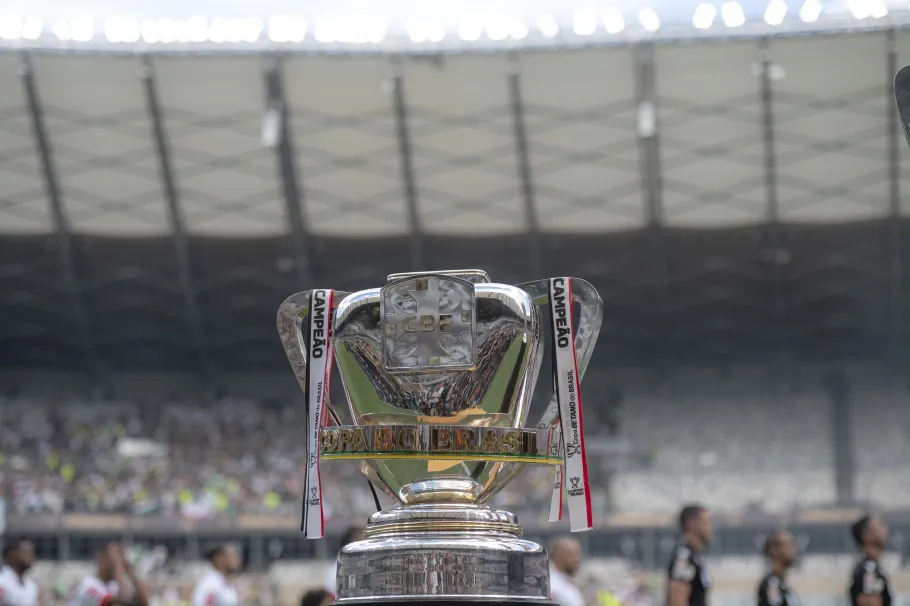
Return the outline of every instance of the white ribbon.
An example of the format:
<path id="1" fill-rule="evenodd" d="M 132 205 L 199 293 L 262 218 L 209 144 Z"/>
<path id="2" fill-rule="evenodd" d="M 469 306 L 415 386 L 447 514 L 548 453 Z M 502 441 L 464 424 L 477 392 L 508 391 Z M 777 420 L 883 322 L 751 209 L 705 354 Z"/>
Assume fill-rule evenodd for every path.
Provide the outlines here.
<path id="1" fill-rule="evenodd" d="M 307 342 L 307 376 L 306 403 L 307 428 L 306 439 L 308 456 L 306 465 L 302 528 L 307 539 L 323 538 L 324 533 L 324 524 L 320 469 L 320 452 L 319 443 L 320 431 L 327 413 L 325 409 L 330 406 L 329 391 L 332 370 L 333 352 L 331 344 L 334 303 L 334 289 L 317 289 L 310 292 L 309 319 L 309 332 Z"/>
<path id="2" fill-rule="evenodd" d="M 550 506 L 549 521 L 554 522 L 562 519 L 563 510 L 562 489 L 563 467 L 561 464 L 554 467 L 554 478 Z M 564 457 L 559 423 L 553 423 L 548 430 L 548 452 L 551 457 Z"/>
<path id="3" fill-rule="evenodd" d="M 574 335 L 573 318 L 572 279 L 566 277 L 550 278 L 549 296 L 552 324 L 552 341 L 554 368 L 554 388 L 557 398 L 562 436 L 561 446 L 564 458 L 564 471 L 557 476 L 565 487 L 571 532 L 590 530 L 593 526 L 593 518 L 584 439 L 581 394 Z M 554 514 L 551 501 L 551 520 Z"/>

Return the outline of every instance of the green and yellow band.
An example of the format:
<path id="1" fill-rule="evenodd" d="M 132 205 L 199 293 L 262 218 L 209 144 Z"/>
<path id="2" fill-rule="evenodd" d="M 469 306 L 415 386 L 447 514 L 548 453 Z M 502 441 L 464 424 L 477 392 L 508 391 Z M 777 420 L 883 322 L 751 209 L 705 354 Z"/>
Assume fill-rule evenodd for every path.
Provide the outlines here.
<path id="1" fill-rule="evenodd" d="M 544 464 L 560 464 L 562 460 L 546 450 L 546 433 L 537 430 L 495 427 L 475 427 L 421 424 L 416 425 L 360 426 L 325 427 L 320 432 L 320 457 L 325 460 L 373 459 L 382 460 L 447 460 L 516 462 Z"/>

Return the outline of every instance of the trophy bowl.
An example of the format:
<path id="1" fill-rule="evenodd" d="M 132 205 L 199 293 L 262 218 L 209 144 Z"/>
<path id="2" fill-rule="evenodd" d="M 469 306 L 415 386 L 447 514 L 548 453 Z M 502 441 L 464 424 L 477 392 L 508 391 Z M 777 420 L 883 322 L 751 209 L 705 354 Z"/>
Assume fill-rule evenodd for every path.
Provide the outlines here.
<path id="1" fill-rule="evenodd" d="M 334 337 L 335 353 L 354 423 L 380 431 L 390 428 L 385 438 L 390 450 L 400 452 L 402 459 L 360 459 L 370 470 L 367 476 L 381 478 L 381 486 L 402 505 L 421 503 L 481 503 L 489 499 L 522 465 L 517 462 L 503 475 L 504 462 L 468 459 L 477 439 L 486 435 L 481 429 L 499 429 L 494 438 L 498 441 L 516 437 L 505 430 L 523 428 L 542 359 L 539 312 L 530 295 L 518 287 L 499 284 L 474 283 L 454 275 L 399 277 L 382 288 L 358 292 L 345 298 L 337 308 Z M 431 437 L 435 458 L 410 458 L 408 452 L 416 455 L 408 428 L 420 426 L 439 428 Z M 458 456 L 443 459 L 447 446 Z"/>
<path id="2" fill-rule="evenodd" d="M 309 471 L 304 507 L 306 536 L 322 536 L 321 491 L 318 480 L 320 460 L 353 460 L 373 485 L 395 501 L 395 507 L 371 515 L 363 540 L 343 547 L 338 563 L 338 603 L 411 602 L 442 604 L 451 602 L 550 603 L 547 552 L 535 543 L 523 539 L 516 515 L 488 507 L 486 503 L 527 463 L 555 465 L 557 470 L 554 501 L 561 507 L 561 464 L 576 470 L 566 491 L 572 513 L 574 496 L 587 500 L 589 529 L 590 504 L 581 422 L 580 379 L 590 359 L 602 316 L 602 303 L 593 288 L 582 280 L 566 278 L 537 281 L 516 286 L 493 283 L 483 270 L 455 270 L 391 275 L 384 286 L 352 293 L 313 291 L 289 297 L 279 311 L 279 331 L 292 367 L 307 395 Z M 568 371 L 554 368 L 554 377 L 568 377 L 561 400 L 554 399 L 535 428 L 524 428 L 544 352 L 540 306 L 551 302 L 554 361 L 559 343 L 569 357 L 559 357 Z M 354 425 L 342 426 L 327 397 L 334 353 Z M 578 323 L 573 323 L 573 306 L 579 306 Z"/>

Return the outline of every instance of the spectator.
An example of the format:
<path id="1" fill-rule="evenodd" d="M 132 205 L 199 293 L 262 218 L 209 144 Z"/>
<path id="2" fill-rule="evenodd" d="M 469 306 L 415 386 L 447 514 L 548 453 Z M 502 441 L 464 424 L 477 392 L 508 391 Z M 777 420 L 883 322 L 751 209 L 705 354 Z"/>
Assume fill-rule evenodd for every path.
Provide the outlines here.
<path id="1" fill-rule="evenodd" d="M 331 606 L 333 603 L 332 595 L 327 591 L 323 589 L 309 591 L 302 596 L 300 606 Z"/>
<path id="2" fill-rule="evenodd" d="M 585 602 L 581 593 L 573 580 L 580 567 L 582 559 L 582 550 L 579 542 L 570 538 L 562 538 L 555 541 L 551 546 L 549 552 L 551 563 L 550 575 L 551 599 L 561 606 L 584 606 Z"/>

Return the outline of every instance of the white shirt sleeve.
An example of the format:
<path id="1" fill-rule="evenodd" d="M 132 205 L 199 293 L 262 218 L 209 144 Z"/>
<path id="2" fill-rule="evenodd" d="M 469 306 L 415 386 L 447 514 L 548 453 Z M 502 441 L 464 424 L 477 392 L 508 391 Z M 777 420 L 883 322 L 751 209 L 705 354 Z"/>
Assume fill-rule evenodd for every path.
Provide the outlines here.
<path id="1" fill-rule="evenodd" d="M 561 606 L 585 606 L 585 602 L 581 593 L 575 585 L 567 578 L 562 574 L 555 570 L 551 570 L 550 581 L 550 591 L 552 600 Z"/>
<path id="2" fill-rule="evenodd" d="M 33 580 L 29 579 L 22 579 L 14 572 L 8 566 L 4 566 L 0 571 L 0 606 L 36 606 L 38 594 L 37 586 Z"/>
<path id="3" fill-rule="evenodd" d="M 5 568 L 1 574 L 0 572 L 0 606 L 6 606 L 9 602 L 9 598 L 11 594 L 11 589 L 10 589 L 6 572 Z"/>
<path id="4" fill-rule="evenodd" d="M 26 579 L 25 586 L 26 596 L 22 603 L 28 606 L 37 606 L 40 592 L 37 583 L 31 579 Z"/>
<path id="5" fill-rule="evenodd" d="M 73 606 L 106 606 L 111 603 L 113 596 L 112 589 L 95 578 L 86 578 L 80 584 L 77 589 L 75 597 L 72 603 Z"/>
<path id="6" fill-rule="evenodd" d="M 207 575 L 201 579 L 194 589 L 192 596 L 192 606 L 219 606 L 218 593 L 218 588 L 212 575 Z"/>

